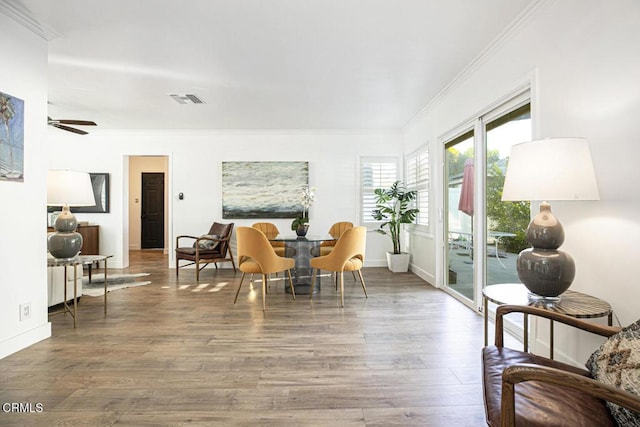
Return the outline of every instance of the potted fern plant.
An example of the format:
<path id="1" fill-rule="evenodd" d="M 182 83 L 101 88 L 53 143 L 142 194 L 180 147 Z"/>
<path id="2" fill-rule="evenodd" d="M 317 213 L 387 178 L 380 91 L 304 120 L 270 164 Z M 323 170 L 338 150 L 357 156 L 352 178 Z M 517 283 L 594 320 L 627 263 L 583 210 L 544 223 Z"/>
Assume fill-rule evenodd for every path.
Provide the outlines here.
<path id="1" fill-rule="evenodd" d="M 393 252 L 387 252 L 387 259 L 389 269 L 394 272 L 406 272 L 408 269 L 410 254 L 401 252 L 401 246 L 400 237 L 402 224 L 407 224 L 414 223 L 419 210 L 415 208 L 413 203 L 417 196 L 417 192 L 407 190 L 404 184 L 400 181 L 396 181 L 387 189 L 379 188 L 374 191 L 376 198 L 376 208 L 372 214 L 373 218 L 377 221 L 382 221 L 379 227 L 376 231 L 381 234 L 387 235 L 391 238 L 393 245 Z"/>

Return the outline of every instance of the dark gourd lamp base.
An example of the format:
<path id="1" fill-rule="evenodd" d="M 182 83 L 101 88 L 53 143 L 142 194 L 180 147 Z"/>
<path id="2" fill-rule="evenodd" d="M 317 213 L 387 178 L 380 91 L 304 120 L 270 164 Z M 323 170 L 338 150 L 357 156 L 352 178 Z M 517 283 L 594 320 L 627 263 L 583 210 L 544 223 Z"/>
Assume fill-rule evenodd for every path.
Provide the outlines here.
<path id="1" fill-rule="evenodd" d="M 540 205 L 540 211 L 528 226 L 527 231 L 527 240 L 533 247 L 522 251 L 518 256 L 516 267 L 519 278 L 531 293 L 533 298 L 538 298 L 552 300 L 558 300 L 560 295 L 569 288 L 575 276 L 575 264 L 571 256 L 567 253 L 558 249 L 564 241 L 564 228 L 551 212 L 550 205 L 545 202 Z"/>
<path id="2" fill-rule="evenodd" d="M 56 232 L 52 233 L 48 236 L 48 250 L 52 256 L 58 259 L 67 260 L 73 259 L 80 251 L 82 247 L 83 241 L 82 235 L 76 232 L 77 222 L 75 217 L 70 211 L 69 206 L 64 206 L 61 213 L 56 219 L 54 226 Z"/>

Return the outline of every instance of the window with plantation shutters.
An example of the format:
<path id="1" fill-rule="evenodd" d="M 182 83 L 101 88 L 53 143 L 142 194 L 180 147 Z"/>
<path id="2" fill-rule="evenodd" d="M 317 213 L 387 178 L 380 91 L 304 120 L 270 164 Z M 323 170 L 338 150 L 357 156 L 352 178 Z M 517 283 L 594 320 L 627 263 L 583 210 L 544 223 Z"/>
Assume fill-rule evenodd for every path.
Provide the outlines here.
<path id="1" fill-rule="evenodd" d="M 427 227 L 429 226 L 429 183 L 430 173 L 429 150 L 426 146 L 407 156 L 406 164 L 406 185 L 408 190 L 413 190 L 417 192 L 417 196 L 415 205 L 419 210 L 416 220 L 416 224 Z"/>
<path id="2" fill-rule="evenodd" d="M 398 158 L 389 157 L 385 158 L 362 158 L 361 161 L 361 219 L 362 223 L 372 223 L 376 222 L 372 216 L 372 213 L 375 209 L 375 205 L 376 197 L 374 191 L 378 188 L 388 188 L 398 179 L 399 165 Z"/>

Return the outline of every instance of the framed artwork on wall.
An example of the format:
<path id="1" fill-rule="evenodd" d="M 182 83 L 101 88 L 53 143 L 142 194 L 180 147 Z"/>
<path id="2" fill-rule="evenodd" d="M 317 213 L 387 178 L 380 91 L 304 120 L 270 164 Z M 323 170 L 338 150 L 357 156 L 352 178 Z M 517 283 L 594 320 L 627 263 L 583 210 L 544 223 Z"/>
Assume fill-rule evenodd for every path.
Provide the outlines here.
<path id="1" fill-rule="evenodd" d="M 20 99 L 2 92 L 0 92 L 0 181 L 24 182 L 24 101 Z"/>
<path id="2" fill-rule="evenodd" d="M 266 162 L 222 162 L 222 201 L 223 219 L 271 218 L 295 218 L 301 214 L 302 208 L 299 199 L 300 190 L 309 184 L 309 167 L 308 162 L 264 161 Z"/>
<path id="3" fill-rule="evenodd" d="M 81 207 L 73 208 L 73 212 L 80 213 L 109 213 L 109 173 L 90 173 L 94 196 L 95 206 Z"/>
<path id="4" fill-rule="evenodd" d="M 95 202 L 95 206 L 75 207 L 71 209 L 73 213 L 109 213 L 110 209 L 109 187 L 109 173 L 89 173 L 91 180 Z M 61 209 L 58 207 L 48 207 L 48 212 L 53 212 Z"/>

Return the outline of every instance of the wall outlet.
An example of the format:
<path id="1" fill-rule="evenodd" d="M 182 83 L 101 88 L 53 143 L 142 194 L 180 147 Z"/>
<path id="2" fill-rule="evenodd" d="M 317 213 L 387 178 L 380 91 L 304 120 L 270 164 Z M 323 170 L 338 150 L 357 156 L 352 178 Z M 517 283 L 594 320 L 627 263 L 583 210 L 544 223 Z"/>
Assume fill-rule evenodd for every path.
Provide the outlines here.
<path id="1" fill-rule="evenodd" d="M 31 303 L 29 302 L 30 303 L 25 303 L 20 305 L 20 321 L 24 321 L 27 320 L 31 318 Z"/>

